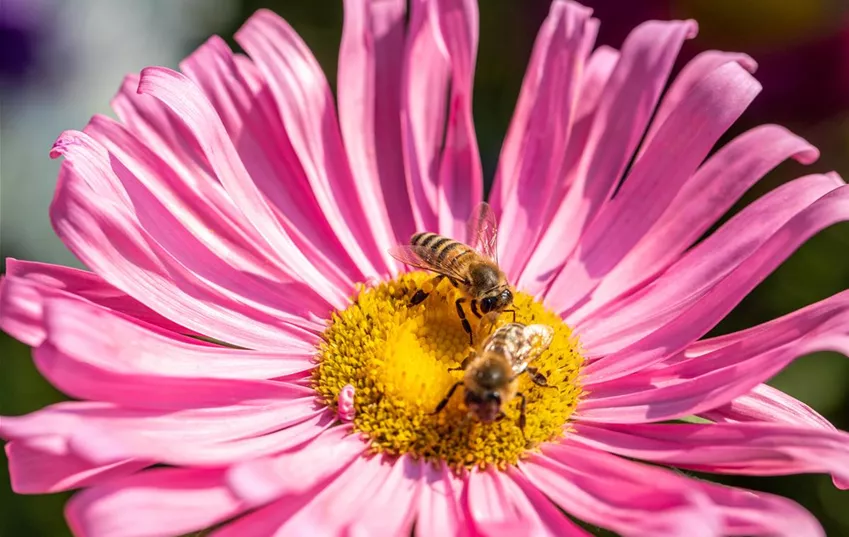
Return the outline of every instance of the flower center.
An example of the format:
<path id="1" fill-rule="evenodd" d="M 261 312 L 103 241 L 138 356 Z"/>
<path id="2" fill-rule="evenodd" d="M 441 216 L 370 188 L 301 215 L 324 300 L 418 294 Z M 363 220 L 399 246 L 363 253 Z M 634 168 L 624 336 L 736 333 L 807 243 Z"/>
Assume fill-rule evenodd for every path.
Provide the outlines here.
<path id="1" fill-rule="evenodd" d="M 320 349 L 318 366 L 313 375 L 314 387 L 325 405 L 337 409 L 342 391 L 354 387 L 353 425 L 368 441 L 373 451 L 396 455 L 407 454 L 437 462 L 444 461 L 453 468 L 493 465 L 502 468 L 515 463 L 532 447 L 560 436 L 576 406 L 581 392 L 577 379 L 583 360 L 576 340 L 567 324 L 527 294 L 519 291 L 514 297 L 515 321 L 526 324 L 545 324 L 555 329 L 552 344 L 530 364 L 546 377 L 549 388 L 536 385 L 528 375 L 521 375 L 517 390 L 526 397 L 526 424 L 523 433 L 519 426 L 520 397 L 502 403 L 505 418 L 485 425 L 469 414 L 464 402 L 464 387 L 458 388 L 443 410 L 435 415 L 435 410 L 454 384 L 463 379 L 463 371 L 455 370 L 473 350 L 459 320 L 455 306 L 457 291 L 446 282 L 436 288 L 424 302 L 416 306 L 409 306 L 410 298 L 432 275 L 419 272 L 404 275 L 371 288 L 361 288 L 349 308 L 334 313 Z M 467 308 L 467 315 L 475 332 L 479 321 Z M 503 313 L 500 323 L 512 321 L 512 314 Z"/>

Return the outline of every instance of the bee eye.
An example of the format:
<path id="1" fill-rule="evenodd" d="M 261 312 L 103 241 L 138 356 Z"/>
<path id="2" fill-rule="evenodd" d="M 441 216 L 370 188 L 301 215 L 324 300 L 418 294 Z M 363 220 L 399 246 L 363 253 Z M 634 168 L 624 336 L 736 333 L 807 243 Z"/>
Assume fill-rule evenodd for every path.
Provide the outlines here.
<path id="1" fill-rule="evenodd" d="M 485 314 L 495 308 L 496 297 L 486 297 L 481 302 L 481 309 Z"/>
<path id="2" fill-rule="evenodd" d="M 501 294 L 500 296 L 502 303 L 506 305 L 511 303 L 513 298 L 512 294 L 510 290 L 504 290 Z"/>

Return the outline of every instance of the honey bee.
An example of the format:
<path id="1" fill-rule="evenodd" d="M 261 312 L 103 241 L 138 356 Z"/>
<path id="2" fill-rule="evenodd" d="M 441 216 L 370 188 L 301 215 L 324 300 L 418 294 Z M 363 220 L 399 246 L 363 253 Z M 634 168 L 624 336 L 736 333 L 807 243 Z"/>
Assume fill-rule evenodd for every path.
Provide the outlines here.
<path id="1" fill-rule="evenodd" d="M 459 369 L 465 370 L 463 379 L 452 386 L 446 396 L 438 405 L 433 414 L 437 414 L 443 410 L 458 387 L 463 385 L 465 389 L 465 403 L 470 413 L 486 424 L 502 419 L 504 415 L 502 407 L 518 396 L 520 400 L 520 416 L 517 423 L 523 435 L 526 422 L 526 402 L 525 395 L 518 391 L 518 381 L 520 374 L 528 373 L 532 381 L 539 386 L 549 388 L 556 388 L 547 384 L 547 378 L 535 368 L 530 366 L 531 362 L 550 346 L 553 336 L 554 329 L 546 325 L 538 324 L 526 325 L 514 322 L 506 324 L 495 330 L 480 346 L 478 351 L 469 355 Z"/>
<path id="2" fill-rule="evenodd" d="M 515 322 L 515 311 L 507 308 L 513 301 L 513 291 L 497 262 L 497 223 L 491 207 L 485 201 L 474 210 L 467 224 L 467 235 L 470 245 L 430 232 L 415 233 L 410 240 L 410 244 L 395 246 L 388 251 L 393 257 L 406 264 L 437 273 L 430 283 L 433 290 L 446 278 L 464 295 L 454 303 L 464 329 L 470 336 L 470 346 L 473 342 L 472 330 L 462 305 L 469 299 L 471 311 L 480 319 L 482 314 L 508 312 L 512 313 Z M 409 302 L 411 306 L 422 303 L 430 294 L 423 289 L 418 289 Z"/>

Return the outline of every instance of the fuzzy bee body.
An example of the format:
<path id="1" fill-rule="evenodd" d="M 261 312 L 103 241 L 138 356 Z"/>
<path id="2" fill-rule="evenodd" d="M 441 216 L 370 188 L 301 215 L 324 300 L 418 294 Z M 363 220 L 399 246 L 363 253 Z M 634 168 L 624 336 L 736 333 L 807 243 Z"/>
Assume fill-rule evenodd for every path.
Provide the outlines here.
<path id="1" fill-rule="evenodd" d="M 468 358 L 463 367 L 465 373 L 462 381 L 456 383 L 436 409 L 437 413 L 445 407 L 456 389 L 462 385 L 465 390 L 465 403 L 470 413 L 474 415 L 483 423 L 490 423 L 504 417 L 502 407 L 517 397 L 521 400 L 518 425 L 523 432 L 525 424 L 525 395 L 518 391 L 519 376 L 524 373 L 529 374 L 534 383 L 543 387 L 549 387 L 545 376 L 529 365 L 537 357 L 549 346 L 553 337 L 553 329 L 547 325 L 533 324 L 508 323 L 494 331 L 480 346 L 479 350 Z"/>
<path id="2" fill-rule="evenodd" d="M 497 238 L 497 227 L 492 209 L 483 202 L 469 220 L 467 234 L 472 242 L 472 246 L 431 232 L 421 232 L 413 234 L 409 244 L 396 246 L 389 251 L 392 256 L 406 264 L 438 273 L 431 281 L 433 288 L 446 278 L 461 292 L 462 297 L 454 302 L 464 330 L 470 335 L 470 345 L 473 341 L 471 326 L 463 309 L 463 303 L 469 300 L 472 313 L 478 317 L 491 312 L 513 311 L 506 309 L 513 302 L 513 292 L 505 275 L 498 266 L 496 246 Z M 422 303 L 430 293 L 420 288 L 411 298 L 410 305 Z"/>

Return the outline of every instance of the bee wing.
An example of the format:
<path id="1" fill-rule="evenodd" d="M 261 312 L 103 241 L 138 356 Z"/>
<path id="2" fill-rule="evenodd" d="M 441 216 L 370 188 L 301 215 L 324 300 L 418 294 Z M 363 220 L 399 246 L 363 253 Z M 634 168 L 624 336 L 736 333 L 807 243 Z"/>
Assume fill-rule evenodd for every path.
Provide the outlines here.
<path id="1" fill-rule="evenodd" d="M 527 369 L 528 365 L 547 349 L 550 345 L 553 339 L 554 331 L 549 325 L 533 324 L 524 327 L 523 332 L 523 337 L 526 343 L 523 347 L 523 351 L 516 358 L 513 365 L 514 374 L 518 374 Z"/>
<path id="2" fill-rule="evenodd" d="M 481 202 L 473 211 L 467 223 L 467 238 L 469 245 L 480 253 L 497 263 L 498 259 L 497 252 L 497 222 L 494 212 L 489 204 L 485 202 Z"/>
<path id="3" fill-rule="evenodd" d="M 426 270 L 432 271 L 445 276 L 462 283 L 468 283 L 467 279 L 463 271 L 463 267 L 453 259 L 445 260 L 439 260 L 436 252 L 431 249 L 425 247 L 414 245 L 396 245 L 388 250 L 391 256 L 405 264 Z"/>

